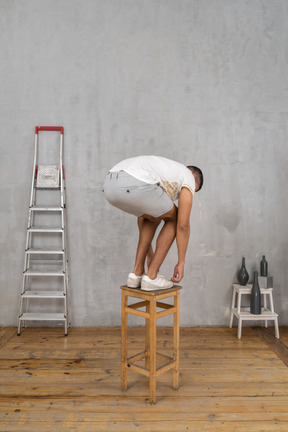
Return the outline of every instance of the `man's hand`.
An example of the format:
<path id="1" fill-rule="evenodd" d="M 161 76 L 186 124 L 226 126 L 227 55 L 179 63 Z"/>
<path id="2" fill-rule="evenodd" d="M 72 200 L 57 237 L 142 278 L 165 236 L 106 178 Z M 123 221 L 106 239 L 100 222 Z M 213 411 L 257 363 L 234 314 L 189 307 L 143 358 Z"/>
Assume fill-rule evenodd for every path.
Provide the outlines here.
<path id="1" fill-rule="evenodd" d="M 171 281 L 176 282 L 176 283 L 180 282 L 184 275 L 184 264 L 180 264 L 178 263 L 175 267 L 173 277 L 172 276 Z"/>

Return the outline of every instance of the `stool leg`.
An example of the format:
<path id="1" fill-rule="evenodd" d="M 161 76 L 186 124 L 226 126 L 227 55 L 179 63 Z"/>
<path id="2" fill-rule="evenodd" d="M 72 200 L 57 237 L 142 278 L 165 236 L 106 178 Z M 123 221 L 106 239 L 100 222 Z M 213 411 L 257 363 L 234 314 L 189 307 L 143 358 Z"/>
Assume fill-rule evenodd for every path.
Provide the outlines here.
<path id="1" fill-rule="evenodd" d="M 275 317 L 274 323 L 275 327 L 275 336 L 278 340 L 280 337 L 279 332 L 278 317 Z"/>
<path id="2" fill-rule="evenodd" d="M 243 318 L 239 317 L 238 326 L 238 339 L 241 339 L 242 323 L 242 319 Z"/>
<path id="3" fill-rule="evenodd" d="M 177 390 L 179 387 L 179 338 L 180 334 L 179 327 L 179 321 L 180 295 L 178 291 L 177 293 L 174 297 L 174 305 L 176 309 L 176 312 L 174 313 L 173 338 L 174 347 L 173 354 L 173 358 L 175 361 L 175 365 L 173 369 L 173 389 Z"/>
<path id="4" fill-rule="evenodd" d="M 148 369 L 150 368 L 150 319 L 146 318 L 145 323 L 145 368 Z M 146 311 L 150 316 L 150 304 L 149 302 L 146 306 Z"/>
<path id="5" fill-rule="evenodd" d="M 126 392 L 127 388 L 127 330 L 128 318 L 127 314 L 126 309 L 128 302 L 128 298 L 125 292 L 123 290 L 122 293 L 122 316 L 121 337 L 121 390 Z"/>
<path id="6" fill-rule="evenodd" d="M 233 310 L 235 306 L 236 291 L 235 287 L 233 287 L 233 291 L 232 300 L 231 309 L 230 320 L 229 327 L 232 328 L 233 320 L 234 313 Z"/>
<path id="7" fill-rule="evenodd" d="M 149 400 L 150 404 L 156 404 L 156 299 L 152 298 L 150 301 L 150 347 L 149 352 L 150 350 L 150 357 L 149 355 L 150 361 L 150 396 Z"/>
<path id="8" fill-rule="evenodd" d="M 275 310 L 274 312 L 274 308 L 273 297 L 271 289 L 269 293 L 270 305 L 271 310 L 274 314 Z"/>
<path id="9" fill-rule="evenodd" d="M 263 294 L 263 304 L 264 310 L 267 310 L 267 303 L 266 294 Z M 269 327 L 268 326 L 268 322 L 269 321 L 265 320 L 265 328 Z"/>

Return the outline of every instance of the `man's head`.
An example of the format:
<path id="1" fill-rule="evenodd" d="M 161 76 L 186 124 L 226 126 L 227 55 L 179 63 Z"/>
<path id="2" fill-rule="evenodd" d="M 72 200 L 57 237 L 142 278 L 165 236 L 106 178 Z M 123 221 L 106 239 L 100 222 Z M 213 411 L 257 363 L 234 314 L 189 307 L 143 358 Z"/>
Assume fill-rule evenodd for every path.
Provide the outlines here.
<path id="1" fill-rule="evenodd" d="M 203 182 L 204 181 L 203 174 L 200 168 L 199 168 L 195 166 L 187 166 L 187 167 L 192 173 L 195 179 L 196 187 L 195 191 L 197 192 L 202 188 Z"/>

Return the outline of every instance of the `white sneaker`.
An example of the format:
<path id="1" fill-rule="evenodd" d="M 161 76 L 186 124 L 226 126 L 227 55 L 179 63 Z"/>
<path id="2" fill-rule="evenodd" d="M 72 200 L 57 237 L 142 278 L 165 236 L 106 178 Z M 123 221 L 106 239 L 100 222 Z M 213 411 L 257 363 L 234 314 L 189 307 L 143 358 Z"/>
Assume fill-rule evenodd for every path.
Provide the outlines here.
<path id="1" fill-rule="evenodd" d="M 141 284 L 142 276 L 137 276 L 133 273 L 129 273 L 127 280 L 127 287 L 134 288 L 140 288 Z"/>
<path id="2" fill-rule="evenodd" d="M 173 287 L 173 282 L 171 281 L 166 280 L 164 276 L 158 274 L 156 278 L 152 280 L 146 275 L 145 274 L 142 278 L 141 285 L 141 289 L 146 291 L 150 291 L 166 289 Z"/>

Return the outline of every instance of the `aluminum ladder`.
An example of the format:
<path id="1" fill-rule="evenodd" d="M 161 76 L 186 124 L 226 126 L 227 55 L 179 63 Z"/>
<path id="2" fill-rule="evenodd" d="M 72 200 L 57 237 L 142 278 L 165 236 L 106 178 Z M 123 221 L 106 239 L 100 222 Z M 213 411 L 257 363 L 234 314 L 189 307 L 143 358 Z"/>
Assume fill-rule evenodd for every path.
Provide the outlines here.
<path id="1" fill-rule="evenodd" d="M 64 324 L 66 337 L 69 325 L 68 316 L 68 263 L 67 254 L 66 221 L 65 176 L 63 161 L 63 152 L 64 130 L 63 126 L 36 126 L 35 131 L 35 139 L 34 160 L 28 222 L 20 307 L 18 322 L 18 335 L 22 334 L 20 329 L 29 323 L 33 325 L 49 321 L 52 326 Z M 57 161 L 56 165 L 38 165 L 39 149 L 39 138 L 45 131 L 54 132 L 53 137 L 49 134 L 49 138 L 57 139 L 55 150 Z M 58 143 L 58 136 L 56 132 L 60 132 L 60 143 Z M 56 156 L 52 154 L 54 162 Z"/>

